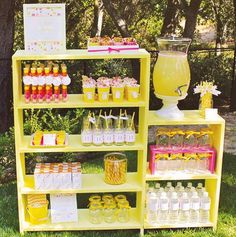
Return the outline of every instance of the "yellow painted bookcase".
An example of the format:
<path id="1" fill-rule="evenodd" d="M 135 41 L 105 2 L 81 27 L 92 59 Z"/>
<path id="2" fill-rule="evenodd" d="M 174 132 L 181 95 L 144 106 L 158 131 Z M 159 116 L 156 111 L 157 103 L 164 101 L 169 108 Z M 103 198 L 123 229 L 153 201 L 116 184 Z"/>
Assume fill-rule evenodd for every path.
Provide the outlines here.
<path id="1" fill-rule="evenodd" d="M 15 139 L 17 174 L 18 205 L 19 213 L 20 232 L 29 231 L 100 230 L 131 229 L 138 229 L 142 235 L 144 230 L 165 228 L 192 227 L 198 227 L 203 226 L 216 228 L 217 223 L 221 176 L 223 151 L 224 129 L 224 121 L 220 116 L 216 119 L 212 120 L 206 120 L 200 117 L 199 111 L 185 111 L 185 115 L 184 119 L 175 121 L 165 120 L 157 117 L 154 111 L 149 111 L 149 93 L 150 71 L 150 55 L 145 49 L 140 49 L 135 51 L 119 53 L 88 53 L 87 50 L 67 50 L 64 54 L 44 55 L 38 55 L 19 50 L 13 56 L 13 84 L 14 106 Z M 216 170 L 215 174 L 193 176 L 192 174 L 179 180 L 205 180 L 206 187 L 212 201 L 211 207 L 210 222 L 205 224 L 177 225 L 163 225 L 151 226 L 145 222 L 145 192 L 146 182 L 152 181 L 169 180 L 176 180 L 176 178 L 167 174 L 163 176 L 150 175 L 147 169 L 148 151 L 148 126 L 155 125 L 190 125 L 193 124 L 210 125 L 214 132 L 214 146 L 217 151 L 217 159 Z M 22 61 L 47 60 L 91 60 L 93 59 L 138 59 L 140 62 L 140 96 L 138 102 L 128 102 L 130 101 L 102 103 L 97 101 L 92 103 L 84 102 L 81 94 L 68 94 L 68 102 L 50 103 L 43 102 L 41 103 L 25 103 L 22 87 Z M 55 148 L 32 148 L 30 145 L 30 136 L 24 135 L 23 125 L 24 121 L 23 114 L 24 109 L 57 108 L 113 108 L 138 108 L 139 113 L 138 132 L 136 135 L 136 141 L 134 145 L 114 146 L 93 146 L 86 147 L 81 144 L 80 134 L 74 135 L 69 135 L 69 141 L 68 146 Z M 26 174 L 25 157 L 26 153 L 57 152 L 75 152 L 108 151 L 130 151 L 128 150 L 137 151 L 137 171 L 128 173 L 126 183 L 121 185 L 109 185 L 104 182 L 104 174 L 82 174 L 82 189 L 58 190 L 36 190 L 34 187 L 34 176 Z M 118 193 L 122 192 L 136 192 L 136 206 L 130 210 L 130 221 L 127 223 L 111 223 L 91 224 L 88 219 L 88 209 L 78 209 L 79 221 L 75 223 L 52 224 L 49 219 L 47 224 L 34 225 L 29 222 L 29 216 L 27 210 L 27 204 L 26 200 L 27 194 L 34 194 L 73 193 L 77 194 L 86 193 Z"/>

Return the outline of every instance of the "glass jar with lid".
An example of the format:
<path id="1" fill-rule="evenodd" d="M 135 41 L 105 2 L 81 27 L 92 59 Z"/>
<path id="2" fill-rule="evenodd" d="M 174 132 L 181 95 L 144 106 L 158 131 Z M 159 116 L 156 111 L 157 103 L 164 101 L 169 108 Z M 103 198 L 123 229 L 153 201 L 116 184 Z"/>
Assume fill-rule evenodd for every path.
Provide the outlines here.
<path id="1" fill-rule="evenodd" d="M 103 208 L 101 202 L 91 202 L 89 206 L 89 221 L 93 224 L 100 224 L 102 221 L 102 210 Z"/>
<path id="2" fill-rule="evenodd" d="M 116 221 L 116 210 L 117 212 L 116 203 L 114 201 L 111 201 L 104 203 L 104 207 L 103 212 L 104 221 L 108 223 L 112 223 Z"/>
<path id="3" fill-rule="evenodd" d="M 124 201 L 119 201 L 118 206 L 117 216 L 117 220 L 122 223 L 127 223 L 129 221 L 130 215 L 130 206 L 128 201 L 126 200 L 122 200 Z"/>

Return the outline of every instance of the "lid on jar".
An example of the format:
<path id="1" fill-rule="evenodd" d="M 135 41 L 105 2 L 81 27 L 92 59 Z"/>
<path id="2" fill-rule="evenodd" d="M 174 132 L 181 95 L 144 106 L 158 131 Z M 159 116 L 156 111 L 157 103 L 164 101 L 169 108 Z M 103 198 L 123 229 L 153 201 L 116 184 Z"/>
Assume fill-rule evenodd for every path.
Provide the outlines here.
<path id="1" fill-rule="evenodd" d="M 129 209 L 130 207 L 129 202 L 127 200 L 123 200 L 123 201 L 118 203 L 118 207 L 120 208 L 124 208 Z"/>
<path id="2" fill-rule="evenodd" d="M 201 136 L 206 135 L 212 135 L 213 133 L 213 131 L 209 128 L 203 128 L 200 130 L 200 134 Z"/>
<path id="3" fill-rule="evenodd" d="M 102 197 L 102 199 L 104 202 L 109 201 L 113 200 L 111 201 L 115 200 L 114 199 L 112 194 L 104 194 Z"/>
<path id="4" fill-rule="evenodd" d="M 92 202 L 100 202 L 101 200 L 101 196 L 97 195 L 92 195 L 91 197 L 90 195 L 89 201 Z"/>
<path id="5" fill-rule="evenodd" d="M 115 152 L 111 152 L 113 153 L 109 153 L 104 156 L 104 160 L 112 161 L 117 162 L 122 162 L 127 160 L 126 155 L 123 153 Z"/>
<path id="6" fill-rule="evenodd" d="M 169 159 L 169 154 L 167 153 L 162 153 L 164 154 L 158 153 L 155 155 L 156 160 L 157 159 Z"/>
<path id="7" fill-rule="evenodd" d="M 125 195 L 119 194 L 120 195 L 116 195 L 115 198 L 116 202 L 118 202 L 122 201 L 127 200 Z"/>

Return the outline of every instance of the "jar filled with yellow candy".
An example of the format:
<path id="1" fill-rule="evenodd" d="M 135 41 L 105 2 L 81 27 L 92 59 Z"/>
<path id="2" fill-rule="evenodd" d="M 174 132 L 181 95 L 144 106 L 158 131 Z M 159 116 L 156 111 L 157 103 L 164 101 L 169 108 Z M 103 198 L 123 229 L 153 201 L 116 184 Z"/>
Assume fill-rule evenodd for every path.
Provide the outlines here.
<path id="1" fill-rule="evenodd" d="M 107 184 L 111 184 L 116 185 L 125 183 L 127 178 L 127 160 L 126 155 L 122 153 L 118 153 L 114 152 L 115 153 L 110 153 L 106 155 L 105 154 L 104 161 L 105 177 L 105 181 Z"/>
<path id="2" fill-rule="evenodd" d="M 163 149 L 168 148 L 169 144 L 169 133 L 167 128 L 159 128 L 158 130 L 157 128 L 156 135 L 156 146 L 159 148 Z"/>
<path id="3" fill-rule="evenodd" d="M 102 221 L 102 213 L 103 207 L 101 203 L 102 202 L 90 202 L 89 209 L 89 221 L 93 224 L 100 224 Z"/>
<path id="4" fill-rule="evenodd" d="M 212 147 L 213 143 L 213 131 L 209 128 L 202 128 L 200 131 L 200 133 L 198 139 L 198 146 L 201 147 L 208 147 L 206 148 Z"/>

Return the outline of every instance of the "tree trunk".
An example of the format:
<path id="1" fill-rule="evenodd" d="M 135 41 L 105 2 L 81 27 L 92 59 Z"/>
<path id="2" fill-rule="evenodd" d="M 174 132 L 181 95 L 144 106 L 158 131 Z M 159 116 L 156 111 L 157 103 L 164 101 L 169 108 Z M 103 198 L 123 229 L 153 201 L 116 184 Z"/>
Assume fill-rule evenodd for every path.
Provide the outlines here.
<path id="1" fill-rule="evenodd" d="M 186 10 L 186 19 L 185 26 L 183 34 L 184 37 L 190 38 L 192 39 L 194 35 L 194 33 L 196 26 L 198 13 L 202 0 L 191 0 L 189 7 Z"/>
<path id="2" fill-rule="evenodd" d="M 163 23 L 161 31 L 161 36 L 163 36 L 167 34 L 174 34 L 177 26 L 178 25 L 179 17 L 180 4 L 180 0 L 168 0 L 167 8 L 165 14 Z"/>
<path id="3" fill-rule="evenodd" d="M 11 66 L 12 62 L 11 59 L 13 52 L 14 30 L 14 16 L 15 0 L 1 0 L 0 3 L 0 48 L 1 55 L 0 64 L 0 86 L 1 90 L 0 111 L 0 132 L 6 131 L 11 124 L 12 126 L 12 118 L 13 118 L 11 109 L 12 103 L 12 71 Z"/>
<path id="4" fill-rule="evenodd" d="M 108 0 L 103 0 L 104 6 L 106 10 L 111 17 L 113 21 L 120 33 L 122 37 L 128 37 L 130 36 L 126 22 L 119 12 L 117 10 L 112 3 L 112 1 Z"/>
<path id="5" fill-rule="evenodd" d="M 234 2 L 234 57 L 233 68 L 233 72 L 232 76 L 233 74 L 231 89 L 230 106 L 230 110 L 232 111 L 236 111 L 236 0 L 232 1 Z"/>
<path id="6" fill-rule="evenodd" d="M 102 27 L 103 19 L 104 10 L 103 9 L 103 4 L 102 0 L 95 0 L 94 3 L 94 19 L 91 32 L 91 37 L 97 36 L 101 36 Z"/>

